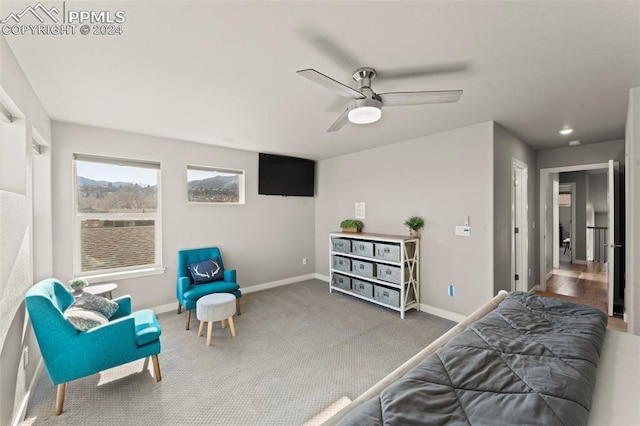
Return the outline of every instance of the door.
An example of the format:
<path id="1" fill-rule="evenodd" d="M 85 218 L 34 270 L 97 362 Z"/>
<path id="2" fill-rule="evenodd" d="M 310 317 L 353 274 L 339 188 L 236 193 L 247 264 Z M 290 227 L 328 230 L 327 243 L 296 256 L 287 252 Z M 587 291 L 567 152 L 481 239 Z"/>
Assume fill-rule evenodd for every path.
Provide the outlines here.
<path id="1" fill-rule="evenodd" d="M 512 159 L 512 266 L 512 290 L 525 292 L 528 291 L 528 207 L 527 201 L 528 195 L 527 188 L 528 172 L 527 165 L 515 159 Z"/>
<path id="2" fill-rule="evenodd" d="M 607 192 L 608 212 L 608 241 L 604 244 L 607 249 L 607 268 L 608 298 L 607 307 L 609 316 L 613 316 L 614 292 L 619 283 L 621 277 L 620 264 L 620 253 L 617 251 L 623 246 L 620 244 L 620 227 L 615 215 L 618 213 L 619 201 L 617 195 L 616 197 L 619 183 L 619 163 L 609 159 L 608 166 L 608 188 Z"/>
<path id="3" fill-rule="evenodd" d="M 552 205 L 553 211 L 552 216 L 553 228 L 552 226 L 553 236 L 553 241 L 552 245 L 553 255 L 553 269 L 559 269 L 559 253 L 560 241 L 559 228 L 560 224 L 559 219 L 559 179 L 557 174 L 553 177 L 552 184 Z"/>

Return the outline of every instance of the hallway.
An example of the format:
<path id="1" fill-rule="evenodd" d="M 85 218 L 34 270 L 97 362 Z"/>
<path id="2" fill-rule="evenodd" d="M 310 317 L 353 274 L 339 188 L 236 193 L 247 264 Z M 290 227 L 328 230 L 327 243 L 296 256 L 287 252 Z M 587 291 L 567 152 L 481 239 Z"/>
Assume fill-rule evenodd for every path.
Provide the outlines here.
<path id="1" fill-rule="evenodd" d="M 545 292 L 539 291 L 535 293 L 543 296 L 562 299 L 575 303 L 583 304 L 595 307 L 605 313 L 607 313 L 607 264 L 599 262 L 590 262 L 586 265 L 582 265 L 560 262 L 560 269 L 553 269 L 551 277 L 547 280 Z M 626 332 L 627 330 L 627 325 L 621 318 L 613 317 L 609 317 L 608 328 Z"/>

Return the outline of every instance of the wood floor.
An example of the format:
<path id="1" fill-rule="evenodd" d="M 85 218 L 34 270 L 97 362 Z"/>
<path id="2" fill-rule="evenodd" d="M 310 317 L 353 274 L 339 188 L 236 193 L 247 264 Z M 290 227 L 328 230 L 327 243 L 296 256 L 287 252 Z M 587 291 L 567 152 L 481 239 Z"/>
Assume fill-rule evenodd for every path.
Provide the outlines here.
<path id="1" fill-rule="evenodd" d="M 546 282 L 546 292 L 539 291 L 535 293 L 543 296 L 557 298 L 594 307 L 607 314 L 607 268 L 605 263 L 595 262 L 590 262 L 586 265 L 580 265 L 561 262 L 560 269 L 553 270 L 553 274 Z M 626 332 L 627 330 L 627 325 L 622 319 L 615 317 L 609 317 L 608 328 Z"/>

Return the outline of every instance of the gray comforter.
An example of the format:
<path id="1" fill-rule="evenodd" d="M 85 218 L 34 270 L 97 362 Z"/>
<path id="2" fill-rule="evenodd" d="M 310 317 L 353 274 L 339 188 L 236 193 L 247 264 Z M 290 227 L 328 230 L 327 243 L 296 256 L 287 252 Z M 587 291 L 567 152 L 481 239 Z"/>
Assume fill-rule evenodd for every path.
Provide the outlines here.
<path id="1" fill-rule="evenodd" d="M 381 394 L 357 408 L 341 421 L 340 425 L 405 425 L 418 424 L 441 425 L 457 424 L 488 425 L 586 425 L 589 414 L 597 367 L 606 330 L 607 318 L 602 312 L 589 307 L 523 293 L 512 293 L 503 300 L 498 307 L 476 322 L 385 390 Z"/>

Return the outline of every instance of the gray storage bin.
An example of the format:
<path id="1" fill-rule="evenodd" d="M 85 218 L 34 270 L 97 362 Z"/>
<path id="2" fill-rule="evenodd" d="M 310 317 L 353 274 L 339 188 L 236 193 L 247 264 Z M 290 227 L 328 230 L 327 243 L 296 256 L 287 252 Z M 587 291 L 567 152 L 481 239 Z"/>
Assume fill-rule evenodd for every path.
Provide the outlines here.
<path id="1" fill-rule="evenodd" d="M 372 242 L 355 240 L 351 242 L 351 247 L 352 253 L 360 256 L 367 257 L 373 257 L 374 253 L 374 245 Z"/>
<path id="2" fill-rule="evenodd" d="M 351 252 L 351 240 L 339 238 L 333 238 L 332 241 L 332 250 L 336 252 L 349 253 Z"/>
<path id="3" fill-rule="evenodd" d="M 400 292 L 399 290 L 381 286 L 379 285 L 374 285 L 374 300 L 378 301 L 385 304 L 396 307 L 400 307 Z"/>
<path id="4" fill-rule="evenodd" d="M 351 278 L 349 277 L 334 273 L 333 275 L 332 273 L 332 286 L 337 287 L 344 290 L 351 290 Z"/>
<path id="5" fill-rule="evenodd" d="M 375 243 L 375 257 L 381 259 L 399 262 L 400 260 L 400 245 L 391 244 Z"/>
<path id="6" fill-rule="evenodd" d="M 377 258 L 392 261 L 399 262 L 401 257 L 401 246 L 397 244 L 375 243 L 375 249 L 374 256 Z M 407 258 L 413 258 L 415 251 L 415 243 L 406 243 Z"/>
<path id="7" fill-rule="evenodd" d="M 342 270 L 340 271 L 350 272 L 351 270 L 351 259 L 339 256 L 338 256 L 333 255 L 332 258 L 333 269 Z"/>
<path id="8" fill-rule="evenodd" d="M 373 296 L 373 284 L 365 281 L 359 280 L 354 278 L 352 281 L 352 291 L 357 294 L 370 298 L 374 297 Z"/>
<path id="9" fill-rule="evenodd" d="M 366 277 L 371 278 L 375 277 L 375 264 L 369 262 L 357 260 L 352 260 L 352 273 L 362 276 Z"/>
<path id="10" fill-rule="evenodd" d="M 384 264 L 376 264 L 376 275 L 377 279 L 397 284 L 401 284 L 401 268 L 397 266 L 393 266 Z M 407 279 L 409 271 L 405 265 L 405 279 Z"/>

